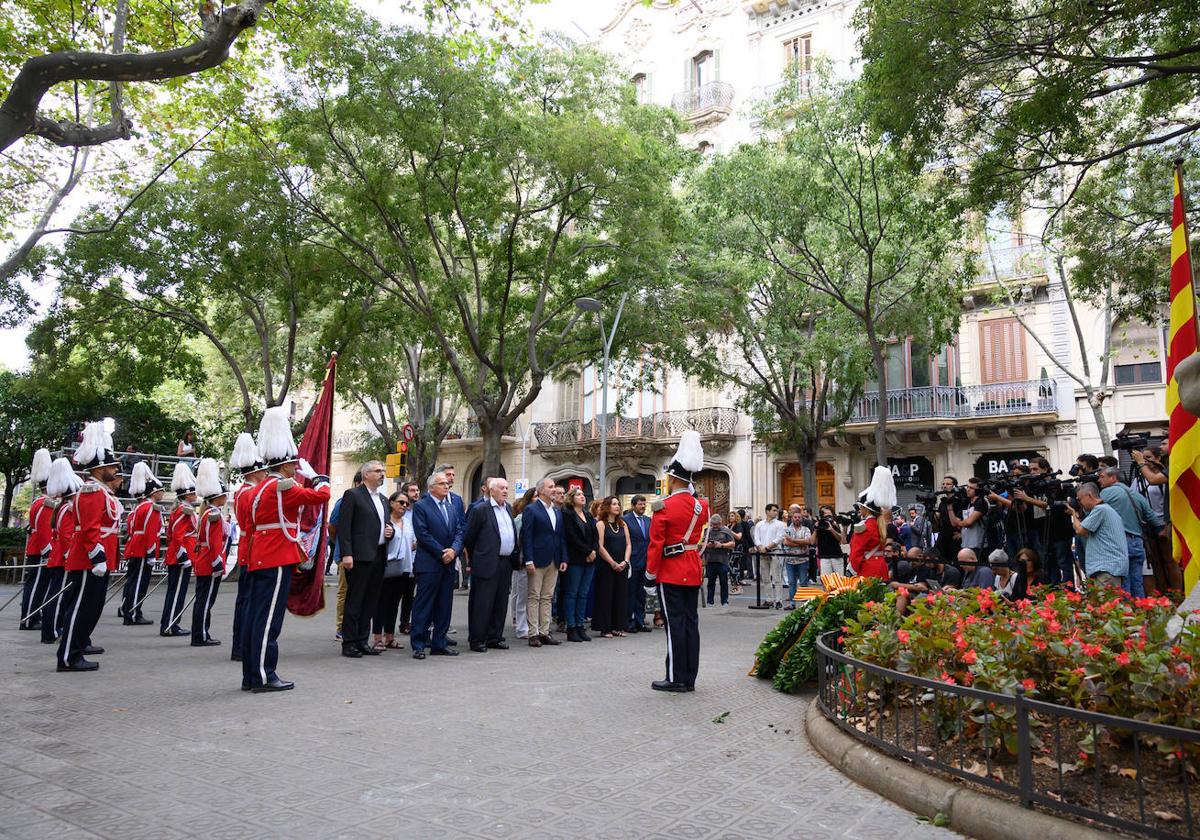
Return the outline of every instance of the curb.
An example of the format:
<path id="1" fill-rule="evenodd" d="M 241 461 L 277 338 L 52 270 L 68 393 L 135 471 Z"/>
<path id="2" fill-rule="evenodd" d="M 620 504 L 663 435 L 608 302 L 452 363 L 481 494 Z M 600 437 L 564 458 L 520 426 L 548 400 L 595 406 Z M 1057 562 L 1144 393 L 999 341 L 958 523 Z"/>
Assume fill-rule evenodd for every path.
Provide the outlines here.
<path id="1" fill-rule="evenodd" d="M 876 750 L 845 733 L 823 715 L 815 698 L 809 705 L 805 718 L 806 733 L 813 746 L 831 764 L 850 779 L 914 813 L 931 818 L 940 812 L 949 818 L 949 828 L 979 840 L 1027 840 L 1033 836 L 1043 840 L 1112 840 L 1113 832 L 1101 831 L 1038 811 L 1023 808 L 1014 802 L 980 793 L 928 773 Z"/>

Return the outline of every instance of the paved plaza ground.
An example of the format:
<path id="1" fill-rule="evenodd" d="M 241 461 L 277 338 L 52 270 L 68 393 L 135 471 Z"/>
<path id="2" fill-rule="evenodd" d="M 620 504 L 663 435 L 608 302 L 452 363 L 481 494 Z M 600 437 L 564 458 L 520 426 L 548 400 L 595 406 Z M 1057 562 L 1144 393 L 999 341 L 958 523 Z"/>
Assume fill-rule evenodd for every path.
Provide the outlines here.
<path id="1" fill-rule="evenodd" d="M 405 650 L 355 661 L 338 657 L 331 610 L 307 620 L 289 616 L 284 625 L 280 674 L 298 685 L 292 693 L 255 695 L 241 692 L 238 666 L 228 660 L 228 648 L 190 648 L 186 640 L 160 639 L 155 626 L 122 627 L 110 603 L 93 640 L 108 649 L 96 674 L 55 674 L 52 647 L 39 644 L 37 633 L 18 632 L 13 607 L 0 614 L 0 836 L 43 840 L 169 838 L 546 838 L 932 838 L 952 836 L 845 779 L 812 750 L 801 724 L 809 697 L 785 696 L 747 675 L 755 646 L 780 613 L 747 610 L 742 599 L 734 607 L 703 610 L 701 675 L 695 694 L 652 693 L 648 683 L 661 676 L 664 647 L 662 632 L 536 650 L 516 643 L 511 650 L 414 661 Z M 217 599 L 213 636 L 228 641 L 233 587 Z M 457 638 L 465 649 L 465 597 L 455 598 Z M 0 604 L 15 590 L 0 586 Z"/>

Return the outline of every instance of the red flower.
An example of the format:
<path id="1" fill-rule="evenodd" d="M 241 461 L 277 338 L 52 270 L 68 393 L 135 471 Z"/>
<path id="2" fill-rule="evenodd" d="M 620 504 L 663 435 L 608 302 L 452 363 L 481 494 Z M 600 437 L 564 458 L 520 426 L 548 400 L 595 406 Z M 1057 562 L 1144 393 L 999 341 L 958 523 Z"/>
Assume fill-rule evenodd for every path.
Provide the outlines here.
<path id="1" fill-rule="evenodd" d="M 1083 643 L 1081 649 L 1084 655 L 1088 657 L 1096 657 L 1100 652 L 1102 648 L 1098 645 Z"/>
<path id="2" fill-rule="evenodd" d="M 1027 691 L 1033 691 L 1036 685 L 1035 681 L 1031 678 L 1025 678 L 1021 683 L 1023 687 Z"/>
<path id="3" fill-rule="evenodd" d="M 1081 594 L 1071 589 L 1066 592 L 1065 597 L 1068 602 L 1073 603 L 1080 603 L 1083 599 Z"/>
<path id="4" fill-rule="evenodd" d="M 1116 657 L 1116 662 L 1120 665 L 1125 666 L 1130 664 L 1130 658 L 1128 652 L 1123 652 Z"/>
<path id="5" fill-rule="evenodd" d="M 1047 629 L 1052 633 L 1057 633 L 1061 631 L 1062 625 L 1056 620 L 1051 620 L 1048 622 Z"/>
<path id="6" fill-rule="evenodd" d="M 957 684 L 954 678 L 950 675 L 947 672 L 943 671 L 940 677 L 941 681 L 951 684 Z"/>
<path id="7" fill-rule="evenodd" d="M 977 660 L 977 655 L 975 649 L 968 649 L 962 658 L 964 663 L 968 665 L 974 664 Z"/>
<path id="8" fill-rule="evenodd" d="M 906 631 L 901 629 L 896 632 L 897 639 L 903 644 L 908 644 L 910 640 L 910 634 Z"/>
<path id="9" fill-rule="evenodd" d="M 955 633 L 955 644 L 958 649 L 962 650 L 967 648 L 967 643 L 964 636 L 960 633 Z"/>

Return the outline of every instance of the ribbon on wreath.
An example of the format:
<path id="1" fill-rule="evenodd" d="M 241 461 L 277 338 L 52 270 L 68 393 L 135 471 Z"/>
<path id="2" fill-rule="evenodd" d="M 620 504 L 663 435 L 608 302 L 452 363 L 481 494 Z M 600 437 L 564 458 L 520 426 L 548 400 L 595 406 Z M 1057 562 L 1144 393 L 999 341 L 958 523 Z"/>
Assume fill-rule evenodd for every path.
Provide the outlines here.
<path id="1" fill-rule="evenodd" d="M 793 600 L 804 602 L 818 600 L 823 601 L 834 595 L 841 594 L 858 589 L 864 579 L 860 577 L 849 577 L 836 573 L 819 576 L 822 587 L 807 586 L 798 588 Z M 796 644 L 804 637 L 820 609 L 818 604 L 800 632 L 779 658 L 780 663 L 784 662 Z M 760 665 L 756 657 L 754 664 L 748 673 L 748 676 L 755 676 Z"/>

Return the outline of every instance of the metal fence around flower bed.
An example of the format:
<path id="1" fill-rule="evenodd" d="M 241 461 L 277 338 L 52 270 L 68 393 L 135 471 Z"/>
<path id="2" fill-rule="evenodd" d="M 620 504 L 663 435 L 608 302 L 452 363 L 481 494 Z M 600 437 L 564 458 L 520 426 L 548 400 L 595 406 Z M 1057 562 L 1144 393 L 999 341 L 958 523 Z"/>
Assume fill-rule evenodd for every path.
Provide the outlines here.
<path id="1" fill-rule="evenodd" d="M 823 714 L 845 732 L 894 756 L 1011 795 L 1026 809 L 1036 806 L 1146 836 L 1166 838 L 1200 838 L 1200 813 L 1196 809 L 1200 755 L 1200 732 L 1052 704 L 1027 698 L 1021 688 L 1012 696 L 907 674 L 850 657 L 840 651 L 837 630 L 817 640 L 818 704 Z"/>

